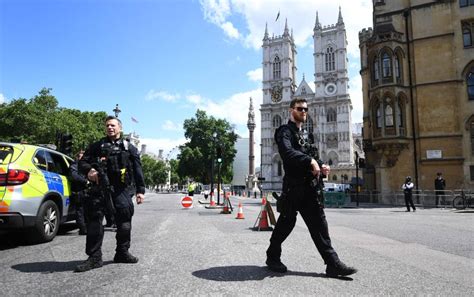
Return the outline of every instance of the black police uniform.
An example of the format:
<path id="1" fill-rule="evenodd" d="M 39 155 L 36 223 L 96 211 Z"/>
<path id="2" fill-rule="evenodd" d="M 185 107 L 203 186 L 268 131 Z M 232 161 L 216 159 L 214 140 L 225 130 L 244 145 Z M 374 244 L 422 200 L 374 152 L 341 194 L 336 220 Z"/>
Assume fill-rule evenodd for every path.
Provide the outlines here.
<path id="1" fill-rule="evenodd" d="M 98 169 L 101 159 L 106 158 L 107 169 L 106 169 L 108 178 L 111 185 L 111 196 L 115 210 L 115 219 L 117 227 L 116 240 L 117 244 L 116 249 L 115 262 L 135 262 L 139 260 L 128 253 L 130 247 L 131 235 L 131 222 L 134 211 L 134 207 L 132 198 L 135 193 L 145 193 L 145 186 L 140 158 L 138 151 L 134 146 L 127 141 L 122 139 L 111 141 L 106 137 L 93 144 L 87 149 L 79 163 L 79 167 L 82 172 L 86 174 L 93 168 Z M 90 197 L 86 204 L 86 215 L 88 219 L 86 245 L 86 254 L 91 258 L 96 259 L 101 261 L 102 255 L 101 247 L 103 242 L 104 230 L 102 222 L 104 217 L 104 213 L 108 210 L 104 201 L 99 192 L 91 192 Z"/>
<path id="2" fill-rule="evenodd" d="M 299 212 L 308 228 L 313 241 L 324 261 L 328 265 L 327 272 L 331 268 L 334 276 L 341 275 L 348 275 L 357 271 L 353 268 L 347 267 L 340 261 L 336 252 L 332 246 L 322 202 L 318 199 L 318 189 L 312 183 L 313 177 L 311 171 L 311 163 L 312 157 L 305 153 L 302 142 L 304 139 L 301 131 L 294 122 L 289 121 L 287 125 L 282 125 L 275 133 L 275 140 L 278 146 L 279 153 L 283 161 L 285 173 L 283 180 L 283 195 L 278 202 L 277 208 L 280 214 L 270 240 L 270 245 L 267 251 L 267 264 L 270 269 L 279 272 L 286 272 L 287 268 L 280 260 L 282 244 L 292 231 L 296 223 L 297 212 Z"/>
<path id="3" fill-rule="evenodd" d="M 76 214 L 76 222 L 79 228 L 79 234 L 82 235 L 86 234 L 86 228 L 84 208 L 84 204 L 86 200 L 86 189 L 88 182 L 87 178 L 79 172 L 78 167 L 78 161 L 76 161 L 71 164 L 70 168 L 70 172 L 72 192 L 72 197 L 75 208 Z"/>

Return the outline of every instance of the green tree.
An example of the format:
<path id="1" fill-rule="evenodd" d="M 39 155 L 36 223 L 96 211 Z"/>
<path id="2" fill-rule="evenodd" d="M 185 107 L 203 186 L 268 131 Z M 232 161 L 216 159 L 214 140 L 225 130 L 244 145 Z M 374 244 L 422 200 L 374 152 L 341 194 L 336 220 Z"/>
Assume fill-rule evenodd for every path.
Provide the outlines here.
<path id="1" fill-rule="evenodd" d="M 8 103 L 4 103 L 0 104 L 0 139 L 4 141 L 10 141 L 13 139 L 19 139 L 34 144 L 58 144 L 58 133 L 71 133 L 73 136 L 73 153 L 85 148 L 89 144 L 104 136 L 104 121 L 107 115 L 105 112 L 82 112 L 78 110 L 59 107 L 57 99 L 52 95 L 50 88 L 42 88 L 37 95 L 30 99 L 21 98 L 12 100 Z"/>
<path id="2" fill-rule="evenodd" d="M 222 151 L 221 176 L 224 183 L 229 183 L 232 179 L 232 164 L 236 153 L 234 146 L 238 135 L 234 133 L 233 128 L 230 123 L 223 119 L 217 119 L 212 116 L 208 117 L 205 111 L 197 110 L 194 118 L 186 119 L 183 125 L 185 132 L 185 136 L 188 142 L 180 147 L 181 152 L 178 156 L 179 161 L 178 174 L 182 177 L 188 177 L 203 183 L 210 183 L 212 162 L 216 160 L 216 156 L 217 146 L 221 147 Z M 217 179 L 217 165 L 214 171 Z M 216 137 L 212 136 L 215 132 Z"/>

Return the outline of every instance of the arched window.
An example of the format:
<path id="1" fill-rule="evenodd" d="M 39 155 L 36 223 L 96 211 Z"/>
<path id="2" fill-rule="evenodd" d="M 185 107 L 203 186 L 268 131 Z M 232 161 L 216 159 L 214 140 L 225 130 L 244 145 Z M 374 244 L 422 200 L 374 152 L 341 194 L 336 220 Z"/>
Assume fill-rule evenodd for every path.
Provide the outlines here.
<path id="1" fill-rule="evenodd" d="M 376 82 L 379 78 L 379 62 L 377 57 L 375 57 L 373 63 L 373 77 Z"/>
<path id="2" fill-rule="evenodd" d="M 274 79 L 278 79 L 281 78 L 281 62 L 278 56 L 277 55 L 274 59 L 273 66 L 273 77 Z"/>
<path id="3" fill-rule="evenodd" d="M 400 68 L 400 60 L 398 55 L 395 55 L 394 58 L 394 64 L 395 76 L 397 80 L 398 81 L 399 81 L 401 77 Z"/>
<path id="4" fill-rule="evenodd" d="M 327 115 L 327 122 L 336 122 L 337 120 L 337 115 L 336 111 L 332 108 L 329 108 Z"/>
<path id="5" fill-rule="evenodd" d="M 387 78 L 392 76 L 391 62 L 391 58 L 389 54 L 386 52 L 385 51 L 382 55 L 382 74 L 383 78 Z"/>
<path id="6" fill-rule="evenodd" d="M 333 181 L 337 181 L 337 175 L 333 175 L 332 179 Z"/>
<path id="7" fill-rule="evenodd" d="M 328 47 L 325 54 L 325 61 L 326 71 L 331 71 L 335 70 L 335 56 L 332 47 Z"/>
<path id="8" fill-rule="evenodd" d="M 389 104 L 387 104 L 385 108 L 385 126 L 388 127 L 393 127 L 393 109 L 391 105 Z"/>
<path id="9" fill-rule="evenodd" d="M 333 164 L 333 163 L 332 159 L 329 159 L 328 164 L 330 166 L 334 165 Z"/>
<path id="10" fill-rule="evenodd" d="M 376 112 L 376 126 L 377 128 L 381 128 L 382 126 L 382 105 L 380 103 L 377 105 Z"/>
<path id="11" fill-rule="evenodd" d="M 306 94 L 306 88 L 304 87 L 302 87 L 301 92 L 302 95 Z"/>
<path id="12" fill-rule="evenodd" d="M 308 115 L 307 116 L 307 121 L 303 124 L 303 128 L 306 132 L 311 133 L 313 133 L 313 122 L 312 118 Z"/>
<path id="13" fill-rule="evenodd" d="M 404 126 L 403 122 L 402 111 L 402 106 L 399 101 L 397 105 L 397 107 L 398 107 L 396 111 L 397 113 L 396 118 L 397 123 L 398 121 L 398 127 L 402 127 Z"/>
<path id="14" fill-rule="evenodd" d="M 273 118 L 273 128 L 277 128 L 281 126 L 282 120 L 280 116 L 279 115 L 275 115 Z"/>
<path id="15" fill-rule="evenodd" d="M 468 74 L 467 72 L 466 80 L 467 86 L 468 100 L 474 100 L 474 68 L 473 66 Z"/>

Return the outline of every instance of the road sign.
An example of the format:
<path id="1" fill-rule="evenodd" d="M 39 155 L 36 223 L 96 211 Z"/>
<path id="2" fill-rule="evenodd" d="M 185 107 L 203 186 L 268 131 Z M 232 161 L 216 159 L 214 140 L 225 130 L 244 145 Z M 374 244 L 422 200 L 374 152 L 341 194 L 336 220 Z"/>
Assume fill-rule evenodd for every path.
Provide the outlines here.
<path id="1" fill-rule="evenodd" d="M 181 203 L 184 208 L 191 208 L 193 204 L 193 198 L 188 196 L 186 196 L 182 198 Z"/>

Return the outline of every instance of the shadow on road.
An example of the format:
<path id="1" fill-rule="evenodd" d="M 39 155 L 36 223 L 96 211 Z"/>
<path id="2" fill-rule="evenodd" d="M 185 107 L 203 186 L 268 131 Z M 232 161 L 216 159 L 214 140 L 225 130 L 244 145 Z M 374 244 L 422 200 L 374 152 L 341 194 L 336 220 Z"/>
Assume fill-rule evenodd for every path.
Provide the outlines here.
<path id="1" fill-rule="evenodd" d="M 73 272 L 77 265 L 83 262 L 82 260 L 80 261 L 58 262 L 53 261 L 41 262 L 25 263 L 14 265 L 10 268 L 17 270 L 21 272 L 30 273 L 44 273 L 65 272 L 69 271 Z M 102 264 L 105 265 L 113 263 L 113 261 L 106 261 Z"/>
<path id="2" fill-rule="evenodd" d="M 262 280 L 267 277 L 282 277 L 290 275 L 309 277 L 321 277 L 326 278 L 326 275 L 322 273 L 302 272 L 288 270 L 286 273 L 277 273 L 269 271 L 266 266 L 243 265 L 241 266 L 228 266 L 214 267 L 193 272 L 192 275 L 199 278 L 216 281 L 249 281 Z M 341 280 L 353 280 L 352 278 L 346 277 L 340 277 Z"/>

